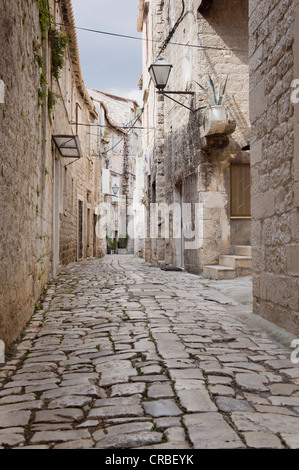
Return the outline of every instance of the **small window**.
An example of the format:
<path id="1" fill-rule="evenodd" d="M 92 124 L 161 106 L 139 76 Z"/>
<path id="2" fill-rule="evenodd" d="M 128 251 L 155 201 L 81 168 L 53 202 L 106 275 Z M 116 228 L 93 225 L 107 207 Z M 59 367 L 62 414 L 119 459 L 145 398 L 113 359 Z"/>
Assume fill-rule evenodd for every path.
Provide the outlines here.
<path id="1" fill-rule="evenodd" d="M 250 184 L 250 164 L 235 164 L 231 166 L 231 217 L 251 217 L 251 207 Z"/>
<path id="2" fill-rule="evenodd" d="M 81 135 L 82 114 L 82 110 L 79 104 L 77 102 L 76 104 L 76 135 L 80 137 Z"/>
<path id="3" fill-rule="evenodd" d="M 118 151 L 118 144 L 120 140 L 119 136 L 117 135 L 119 134 L 113 133 L 112 146 L 113 144 L 113 151 L 116 152 Z"/>

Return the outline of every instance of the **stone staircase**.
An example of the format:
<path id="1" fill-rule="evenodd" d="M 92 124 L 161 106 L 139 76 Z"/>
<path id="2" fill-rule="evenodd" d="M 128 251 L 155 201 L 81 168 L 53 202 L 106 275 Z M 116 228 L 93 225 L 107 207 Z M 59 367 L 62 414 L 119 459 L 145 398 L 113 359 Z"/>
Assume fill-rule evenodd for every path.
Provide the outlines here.
<path id="1" fill-rule="evenodd" d="M 219 265 L 208 265 L 204 266 L 203 271 L 203 276 L 209 279 L 219 280 L 228 279 L 232 279 L 240 276 L 244 276 L 251 275 L 252 271 L 252 267 L 251 246 L 231 246 L 231 253 L 233 254 L 219 256 Z"/>

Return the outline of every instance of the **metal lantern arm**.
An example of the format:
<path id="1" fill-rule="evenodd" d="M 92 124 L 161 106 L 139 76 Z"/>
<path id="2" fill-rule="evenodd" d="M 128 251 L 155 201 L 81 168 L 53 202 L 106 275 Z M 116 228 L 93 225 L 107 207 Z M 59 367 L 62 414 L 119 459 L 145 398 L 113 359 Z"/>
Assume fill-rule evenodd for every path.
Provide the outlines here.
<path id="1" fill-rule="evenodd" d="M 172 64 L 167 62 L 159 56 L 155 62 L 150 66 L 148 70 L 155 87 L 158 89 L 157 93 L 167 97 L 176 103 L 194 113 L 203 108 L 195 109 L 194 104 L 194 100 L 195 92 L 191 91 L 164 91 L 167 84 L 170 73 L 173 66 Z M 170 95 L 188 95 L 192 96 L 192 107 L 189 107 L 173 98 L 174 97 Z"/>
<path id="2" fill-rule="evenodd" d="M 160 89 L 157 93 L 165 96 L 178 104 L 183 107 L 194 113 L 195 113 L 201 109 L 205 108 L 202 106 L 198 108 L 194 108 L 194 106 L 190 107 L 189 107 L 182 103 L 178 101 L 171 96 L 169 96 L 173 94 L 178 95 L 191 95 L 194 103 L 194 100 L 195 92 L 191 91 L 162 91 Z"/>

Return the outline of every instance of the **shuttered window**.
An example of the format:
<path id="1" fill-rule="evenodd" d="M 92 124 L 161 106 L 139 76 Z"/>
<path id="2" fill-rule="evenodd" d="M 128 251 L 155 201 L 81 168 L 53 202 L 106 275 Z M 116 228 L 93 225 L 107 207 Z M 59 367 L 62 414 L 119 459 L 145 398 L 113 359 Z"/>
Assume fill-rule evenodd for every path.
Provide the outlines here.
<path id="1" fill-rule="evenodd" d="M 251 216 L 251 209 L 250 186 L 250 164 L 232 164 L 231 167 L 231 217 L 240 217 Z"/>

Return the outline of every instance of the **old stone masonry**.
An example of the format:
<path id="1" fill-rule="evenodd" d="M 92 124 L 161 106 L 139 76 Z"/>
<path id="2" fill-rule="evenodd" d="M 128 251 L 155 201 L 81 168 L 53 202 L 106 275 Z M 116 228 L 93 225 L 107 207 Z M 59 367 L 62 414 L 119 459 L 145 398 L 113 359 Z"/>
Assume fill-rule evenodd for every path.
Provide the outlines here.
<path id="1" fill-rule="evenodd" d="M 144 449 L 299 448 L 299 368 L 290 358 L 290 348 L 271 337 L 270 333 L 244 318 L 241 301 L 225 302 L 223 293 L 208 290 L 206 279 L 185 273 L 166 271 L 146 265 L 142 260 L 127 256 L 112 255 L 102 259 L 72 264 L 50 285 L 39 310 L 35 312 L 12 356 L 0 370 L 0 444 L 1 448 L 108 449 Z"/>

